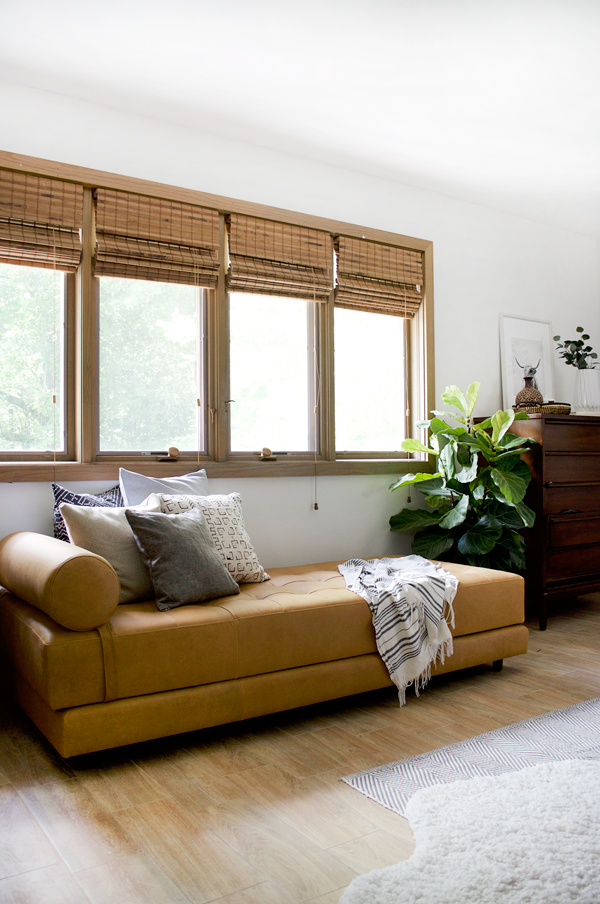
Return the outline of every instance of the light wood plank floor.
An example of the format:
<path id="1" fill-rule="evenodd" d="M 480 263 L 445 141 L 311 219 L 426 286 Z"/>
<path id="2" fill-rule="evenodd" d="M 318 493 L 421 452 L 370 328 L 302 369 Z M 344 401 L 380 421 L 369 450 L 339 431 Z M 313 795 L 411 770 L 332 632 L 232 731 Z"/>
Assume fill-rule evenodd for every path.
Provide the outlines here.
<path id="1" fill-rule="evenodd" d="M 224 904 L 335 904 L 352 878 L 371 869 L 390 865 L 410 856 L 414 844 L 407 822 L 339 781 L 344 775 L 412 755 L 600 694 L 600 593 L 579 600 L 576 609 L 566 609 L 552 617 L 544 634 L 532 620 L 529 653 L 506 661 L 504 671 L 494 674 L 490 665 L 434 679 L 419 699 L 411 695 L 401 710 L 392 689 L 239 724 L 63 761 L 26 718 L 8 702 L 0 708 L 0 901 L 4 904 Z"/>

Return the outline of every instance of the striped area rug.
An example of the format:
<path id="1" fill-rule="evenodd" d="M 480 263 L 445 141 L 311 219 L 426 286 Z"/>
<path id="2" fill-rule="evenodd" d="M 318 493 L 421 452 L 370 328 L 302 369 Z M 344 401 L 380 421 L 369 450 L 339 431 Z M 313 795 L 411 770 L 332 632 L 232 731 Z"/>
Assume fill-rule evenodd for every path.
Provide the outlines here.
<path id="1" fill-rule="evenodd" d="M 343 781 L 372 799 L 403 816 L 407 802 L 419 789 L 484 776 L 491 776 L 518 771 L 530 766 L 569 759 L 600 760 L 600 697 L 526 720 L 410 758 L 344 777 Z"/>

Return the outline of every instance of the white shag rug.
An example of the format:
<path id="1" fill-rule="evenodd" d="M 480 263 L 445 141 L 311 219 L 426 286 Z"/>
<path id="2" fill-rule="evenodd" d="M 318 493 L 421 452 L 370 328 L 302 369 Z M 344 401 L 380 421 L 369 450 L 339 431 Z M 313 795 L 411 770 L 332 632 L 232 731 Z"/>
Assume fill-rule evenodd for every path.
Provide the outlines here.
<path id="1" fill-rule="evenodd" d="M 354 880 L 340 897 L 340 904 L 575 904 L 600 904 L 600 762 L 573 760 L 538 765 L 500 776 L 480 777 L 419 790 L 410 800 L 405 811 L 415 838 L 416 850 L 409 859 L 386 869 L 375 870 Z"/>

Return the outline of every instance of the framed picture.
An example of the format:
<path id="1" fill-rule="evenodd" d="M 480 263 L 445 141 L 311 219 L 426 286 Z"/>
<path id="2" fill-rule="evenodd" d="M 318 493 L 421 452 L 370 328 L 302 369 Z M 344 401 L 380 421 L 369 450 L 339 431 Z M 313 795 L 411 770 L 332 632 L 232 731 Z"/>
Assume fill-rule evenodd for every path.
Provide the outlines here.
<path id="1" fill-rule="evenodd" d="M 500 343 L 503 409 L 513 406 L 517 393 L 525 386 L 523 376 L 525 366 L 536 368 L 535 382 L 545 401 L 554 400 L 553 351 L 553 341 L 550 321 L 524 318 L 506 314 L 500 314 Z"/>

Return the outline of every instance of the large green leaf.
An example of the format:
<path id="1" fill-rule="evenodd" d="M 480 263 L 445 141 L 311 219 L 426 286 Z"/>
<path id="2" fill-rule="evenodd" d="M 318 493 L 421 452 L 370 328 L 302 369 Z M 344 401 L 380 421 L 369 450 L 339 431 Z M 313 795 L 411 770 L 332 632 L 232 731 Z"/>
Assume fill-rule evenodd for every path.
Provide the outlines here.
<path id="1" fill-rule="evenodd" d="M 468 439 L 465 436 L 462 440 L 463 443 L 467 444 L 472 448 L 477 448 L 487 459 L 493 452 L 493 447 L 491 441 L 491 437 L 485 432 L 477 432 Z"/>
<path id="2" fill-rule="evenodd" d="M 468 408 L 468 404 L 464 394 L 460 388 L 456 385 L 446 386 L 445 392 L 442 395 L 442 399 L 445 404 L 454 406 L 467 415 Z"/>
<path id="3" fill-rule="evenodd" d="M 530 508 L 523 503 L 519 503 L 515 505 L 515 509 L 523 523 L 526 527 L 531 528 L 535 521 L 536 513 Z"/>
<path id="4" fill-rule="evenodd" d="M 450 436 L 446 435 L 446 431 L 441 431 L 437 433 L 432 433 L 430 440 L 431 447 L 439 453 L 454 439 Z"/>
<path id="5" fill-rule="evenodd" d="M 525 558 L 524 553 L 515 548 L 510 548 L 501 541 L 488 553 L 484 555 L 478 555 L 470 554 L 465 557 L 469 565 L 477 567 L 486 568 L 516 573 L 522 573 L 525 569 Z"/>
<path id="6" fill-rule="evenodd" d="M 480 386 L 480 382 L 472 382 L 468 387 L 466 391 L 467 411 L 466 410 L 467 418 L 471 416 L 476 404 Z"/>
<path id="7" fill-rule="evenodd" d="M 477 435 L 470 434 L 466 432 L 460 436 L 460 442 L 464 445 L 471 447 L 477 446 L 480 441 Z"/>
<path id="8" fill-rule="evenodd" d="M 516 530 L 520 530 L 523 526 L 522 520 L 515 506 L 511 506 L 497 502 L 491 502 L 489 513 L 501 526 Z"/>
<path id="9" fill-rule="evenodd" d="M 464 465 L 459 469 L 457 468 L 455 472 L 455 479 L 464 484 L 473 482 L 477 476 L 478 466 L 478 457 L 477 453 L 472 453 L 468 464 Z"/>
<path id="10" fill-rule="evenodd" d="M 448 513 L 443 516 L 439 522 L 439 526 L 447 530 L 454 528 L 463 523 L 467 514 L 469 506 L 469 498 L 468 494 L 464 494 L 453 508 Z"/>
<path id="11" fill-rule="evenodd" d="M 516 462 L 518 456 L 523 452 L 528 451 L 530 447 L 524 447 L 517 449 L 510 449 L 504 452 L 500 452 L 499 454 L 488 454 L 487 458 L 489 462 L 495 464 L 498 462 L 502 462 L 511 457 L 511 455 Z M 512 468 L 504 468 L 504 470 L 512 470 Z"/>
<path id="12" fill-rule="evenodd" d="M 499 564 L 495 567 L 500 567 L 504 570 L 515 572 L 523 572 L 526 566 L 525 553 L 525 542 L 520 533 L 508 529 L 504 529 L 502 537 L 497 547 L 497 559 Z"/>
<path id="13" fill-rule="evenodd" d="M 506 433 L 501 439 L 498 444 L 500 446 L 505 450 L 522 446 L 528 443 L 535 443 L 535 440 L 529 437 L 523 437 L 517 436 L 511 433 Z"/>
<path id="14" fill-rule="evenodd" d="M 415 534 L 411 547 L 413 553 L 428 558 L 436 559 L 452 548 L 454 544 L 454 537 L 451 532 L 442 529 L 438 526 L 434 526 L 426 529 Z"/>
<path id="15" fill-rule="evenodd" d="M 514 420 L 514 412 L 512 408 L 504 411 L 500 410 L 495 413 L 492 418 L 492 444 L 496 446 L 508 430 Z"/>
<path id="16" fill-rule="evenodd" d="M 441 517 L 440 513 L 433 513 L 426 510 L 418 509 L 413 510 L 409 509 L 405 509 L 390 518 L 389 524 L 392 531 L 406 531 L 416 529 L 421 529 L 438 523 Z"/>
<path id="17" fill-rule="evenodd" d="M 514 471 L 503 471 L 496 467 L 491 469 L 491 476 L 498 489 L 506 500 L 516 505 L 523 500 L 527 487 L 527 482 Z"/>
<path id="18" fill-rule="evenodd" d="M 495 546 L 502 534 L 502 525 L 495 519 L 486 514 L 458 540 L 458 549 L 465 555 L 483 555 L 490 552 Z"/>
<path id="19" fill-rule="evenodd" d="M 451 429 L 442 419 L 435 417 L 430 421 L 430 428 L 432 433 L 435 434 Z"/>
<path id="20" fill-rule="evenodd" d="M 399 479 L 390 485 L 389 490 L 392 491 L 402 486 L 409 486 L 423 482 L 431 481 L 440 478 L 441 474 L 438 472 L 433 473 L 423 472 L 416 472 L 402 475 Z"/>
<path id="21" fill-rule="evenodd" d="M 444 431 L 440 431 L 450 440 L 458 438 L 463 442 L 464 437 L 468 435 L 466 428 L 463 426 L 452 428 L 445 425 Z"/>
<path id="22" fill-rule="evenodd" d="M 425 483 L 419 485 L 418 489 L 426 499 L 427 504 L 431 507 L 436 507 L 441 505 L 446 502 L 451 502 L 456 495 L 456 490 L 448 486 L 446 481 L 441 478 Z"/>
<path id="23" fill-rule="evenodd" d="M 518 452 L 511 452 L 511 458 L 504 458 L 499 460 L 495 466 L 499 471 L 508 472 L 510 471 L 520 477 L 528 485 L 531 479 L 531 475 L 527 464 L 520 459 Z"/>
<path id="24" fill-rule="evenodd" d="M 402 441 L 401 445 L 402 451 L 424 453 L 428 455 L 437 455 L 436 451 L 426 447 L 423 443 L 416 439 L 408 438 Z"/>
<path id="25" fill-rule="evenodd" d="M 432 410 L 432 414 L 439 418 L 449 417 L 461 423 L 462 424 L 466 424 L 466 419 L 455 413 L 446 411 L 438 410 Z"/>
<path id="26" fill-rule="evenodd" d="M 455 443 L 448 442 L 441 450 L 438 466 L 445 475 L 447 479 L 452 479 L 455 475 Z"/>
<path id="27" fill-rule="evenodd" d="M 447 497 L 451 495 L 451 491 L 447 487 L 445 481 L 438 475 L 432 480 L 419 487 L 419 491 L 426 496 L 442 496 Z"/>

